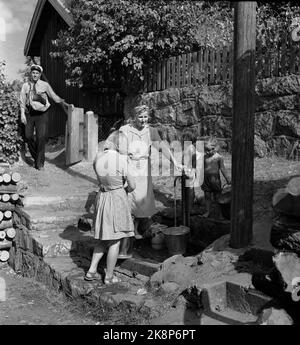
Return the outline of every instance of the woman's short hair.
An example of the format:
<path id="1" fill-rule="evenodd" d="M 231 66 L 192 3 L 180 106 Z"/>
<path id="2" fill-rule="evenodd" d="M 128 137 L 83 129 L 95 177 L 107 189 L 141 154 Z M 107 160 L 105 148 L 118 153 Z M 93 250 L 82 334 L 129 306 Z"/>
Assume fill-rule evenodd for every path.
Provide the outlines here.
<path id="1" fill-rule="evenodd" d="M 117 130 L 113 132 L 112 132 L 107 138 L 104 145 L 104 149 L 108 148 L 113 149 L 120 152 L 120 151 L 125 152 L 123 151 L 127 150 L 127 136 L 122 132 L 118 130 Z"/>
<path id="2" fill-rule="evenodd" d="M 147 111 L 149 115 L 150 111 L 150 110 L 148 106 L 146 105 L 137 105 L 139 106 L 135 106 L 134 109 L 134 115 L 135 117 L 139 116 L 142 113 Z"/>

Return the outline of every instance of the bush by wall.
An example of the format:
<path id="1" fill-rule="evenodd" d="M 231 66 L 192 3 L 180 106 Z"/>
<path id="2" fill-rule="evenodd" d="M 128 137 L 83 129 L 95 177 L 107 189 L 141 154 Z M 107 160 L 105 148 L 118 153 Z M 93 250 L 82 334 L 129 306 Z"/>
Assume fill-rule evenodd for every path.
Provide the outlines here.
<path id="1" fill-rule="evenodd" d="M 20 134 L 19 109 L 19 105 L 18 96 L 16 92 L 12 87 L 6 80 L 4 73 L 5 63 L 0 61 L 0 162 L 7 162 L 11 164 L 18 160 L 18 153 L 20 149 L 22 141 L 22 138 Z"/>

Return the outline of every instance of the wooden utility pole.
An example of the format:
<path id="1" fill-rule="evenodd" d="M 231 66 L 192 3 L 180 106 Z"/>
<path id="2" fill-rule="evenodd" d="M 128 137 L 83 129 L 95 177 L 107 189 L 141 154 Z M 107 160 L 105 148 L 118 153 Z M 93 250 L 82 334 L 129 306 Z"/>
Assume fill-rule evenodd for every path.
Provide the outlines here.
<path id="1" fill-rule="evenodd" d="M 254 163 L 254 122 L 255 100 L 255 58 L 256 36 L 256 2 L 245 1 L 247 2 L 236 2 L 234 12 L 234 50 L 233 73 L 233 106 L 232 161 L 232 193 L 231 216 L 231 230 L 230 245 L 234 248 L 241 248 L 250 244 L 252 238 L 253 210 L 253 185 Z"/>

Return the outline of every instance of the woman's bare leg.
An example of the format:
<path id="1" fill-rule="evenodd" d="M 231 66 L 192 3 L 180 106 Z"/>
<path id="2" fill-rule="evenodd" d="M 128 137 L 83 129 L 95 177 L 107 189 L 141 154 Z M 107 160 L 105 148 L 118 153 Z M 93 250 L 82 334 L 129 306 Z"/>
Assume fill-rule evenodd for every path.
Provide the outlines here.
<path id="1" fill-rule="evenodd" d="M 93 254 L 89 270 L 88 271 L 88 272 L 93 273 L 97 272 L 98 265 L 101 259 L 102 258 L 105 251 L 106 246 L 104 243 L 100 243 L 99 245 L 94 248 Z"/>
<path id="2" fill-rule="evenodd" d="M 116 241 L 118 242 L 115 242 L 109 246 L 107 257 L 107 263 L 106 278 L 109 278 L 113 276 L 113 273 L 117 260 L 119 254 L 120 240 Z"/>

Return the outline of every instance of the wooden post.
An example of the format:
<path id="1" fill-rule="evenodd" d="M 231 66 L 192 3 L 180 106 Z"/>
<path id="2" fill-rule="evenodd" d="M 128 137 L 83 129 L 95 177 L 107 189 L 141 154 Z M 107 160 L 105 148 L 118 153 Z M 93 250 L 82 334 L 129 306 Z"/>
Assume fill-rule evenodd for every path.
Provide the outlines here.
<path id="1" fill-rule="evenodd" d="M 231 230 L 230 245 L 234 248 L 241 248 L 250 244 L 252 237 L 253 207 L 252 209 L 253 197 L 254 150 L 254 122 L 255 100 L 255 54 L 256 32 L 256 2 L 235 2 L 234 29 L 233 92 L 233 123 L 232 146 L 232 194 L 231 217 Z"/>
<path id="2" fill-rule="evenodd" d="M 83 119 L 83 108 L 74 108 L 70 105 L 68 108 L 68 120 L 66 124 L 66 165 L 74 164 L 82 160 L 82 154 L 80 151 L 81 142 L 80 144 L 80 131 L 79 131 L 81 119 Z"/>
<path id="3" fill-rule="evenodd" d="M 86 160 L 89 161 L 93 161 L 97 153 L 98 147 L 98 115 L 94 114 L 94 112 L 92 111 L 87 111 L 84 116 L 85 132 L 84 139 L 85 137 L 84 146 L 84 155 Z"/>

